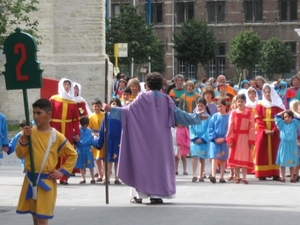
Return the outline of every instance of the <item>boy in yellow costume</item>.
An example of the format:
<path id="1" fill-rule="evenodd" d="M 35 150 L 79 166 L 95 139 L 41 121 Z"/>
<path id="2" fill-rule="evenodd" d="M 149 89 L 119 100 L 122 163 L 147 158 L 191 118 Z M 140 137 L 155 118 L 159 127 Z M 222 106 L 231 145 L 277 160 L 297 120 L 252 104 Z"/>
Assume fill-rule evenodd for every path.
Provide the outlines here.
<path id="1" fill-rule="evenodd" d="M 99 98 L 95 98 L 92 102 L 92 108 L 94 112 L 89 117 L 89 126 L 88 126 L 92 131 L 92 133 L 94 137 L 94 139 L 97 139 L 99 135 L 100 127 L 105 114 L 101 111 L 102 107 L 102 103 L 100 99 Z M 95 175 L 97 183 L 102 181 L 104 172 L 103 171 L 103 157 L 104 153 L 103 149 L 99 150 L 93 147 L 92 149 L 93 153 L 93 155 L 97 169 L 97 173 Z"/>
<path id="2" fill-rule="evenodd" d="M 20 158 L 24 158 L 25 160 L 24 165 L 27 172 L 24 178 L 23 184 L 17 208 L 17 213 L 23 214 L 27 213 L 31 213 L 33 217 L 34 225 L 48 225 L 48 219 L 52 219 L 57 195 L 57 188 L 56 179 L 60 178 L 64 176 L 69 176 L 73 169 L 77 159 L 77 153 L 65 136 L 50 126 L 50 121 L 52 114 L 52 109 L 51 102 L 46 99 L 39 99 L 32 105 L 33 109 L 33 116 L 36 126 L 25 126 L 23 133 L 16 148 L 16 155 Z M 32 144 L 35 170 L 36 188 L 33 188 L 30 180 L 32 175 L 29 151 L 28 136 L 31 136 L 31 140 Z M 58 157 L 65 157 L 66 161 L 60 169 L 56 169 Z"/>

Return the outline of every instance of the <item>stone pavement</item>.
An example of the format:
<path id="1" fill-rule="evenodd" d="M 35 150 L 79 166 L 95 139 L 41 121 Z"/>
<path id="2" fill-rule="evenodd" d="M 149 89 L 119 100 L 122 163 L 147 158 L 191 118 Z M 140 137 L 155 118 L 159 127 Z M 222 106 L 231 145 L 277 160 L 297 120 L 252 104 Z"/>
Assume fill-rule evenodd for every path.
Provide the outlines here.
<path id="1" fill-rule="evenodd" d="M 129 204 L 129 188 L 123 184 L 119 186 L 112 183 L 109 187 L 109 204 L 105 204 L 105 186 L 101 183 L 79 185 L 80 176 L 71 177 L 68 186 L 58 186 L 58 195 L 54 219 L 50 220 L 50 224 L 70 224 L 74 225 L 87 224 L 91 225 L 102 224 L 136 224 L 149 225 L 155 224 L 162 225 L 167 224 L 182 225 L 199 224 L 203 225 L 210 224 L 230 225 L 237 224 L 277 225 L 288 224 L 299 224 L 300 208 L 300 183 L 293 184 L 288 182 L 284 183 L 269 180 L 265 181 L 259 181 L 250 174 L 247 185 L 230 182 L 223 184 L 217 183 L 213 184 L 208 181 L 191 183 L 192 175 L 184 176 L 181 171 L 177 178 L 177 195 L 175 199 L 164 200 L 164 205 L 152 205 L 145 199 L 143 204 Z M 6 165 L 9 161 L 6 157 L 0 172 L 0 224 L 11 225 L 27 225 L 32 224 L 30 215 L 17 215 L 15 211 L 24 174 L 22 175 L 17 159 L 13 165 L 11 157 L 10 165 Z M 188 159 L 189 172 L 191 175 L 191 160 Z"/>

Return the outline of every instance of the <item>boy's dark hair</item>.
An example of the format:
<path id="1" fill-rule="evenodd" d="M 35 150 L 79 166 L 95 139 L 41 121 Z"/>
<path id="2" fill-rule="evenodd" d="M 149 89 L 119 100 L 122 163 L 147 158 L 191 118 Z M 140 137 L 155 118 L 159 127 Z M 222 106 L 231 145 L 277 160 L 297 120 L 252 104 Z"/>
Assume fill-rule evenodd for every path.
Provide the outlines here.
<path id="1" fill-rule="evenodd" d="M 282 114 L 281 115 L 282 120 L 284 120 L 284 115 L 287 114 L 293 119 L 294 118 L 294 114 L 291 110 L 287 110 Z"/>
<path id="2" fill-rule="evenodd" d="M 37 100 L 32 104 L 33 109 L 34 108 L 39 108 L 45 111 L 46 112 L 52 111 L 52 105 L 51 103 L 48 99 L 42 98 Z"/>
<path id="3" fill-rule="evenodd" d="M 94 105 L 98 104 L 102 105 L 102 100 L 101 102 L 100 98 L 96 98 L 92 100 L 92 105 Z"/>
<path id="4" fill-rule="evenodd" d="M 82 116 L 80 119 L 80 125 L 82 126 L 90 124 L 89 123 L 89 118 L 85 116 Z"/>
<path id="5" fill-rule="evenodd" d="M 131 88 L 128 86 L 127 86 L 123 89 L 123 93 L 127 93 L 131 95 L 132 93 Z"/>

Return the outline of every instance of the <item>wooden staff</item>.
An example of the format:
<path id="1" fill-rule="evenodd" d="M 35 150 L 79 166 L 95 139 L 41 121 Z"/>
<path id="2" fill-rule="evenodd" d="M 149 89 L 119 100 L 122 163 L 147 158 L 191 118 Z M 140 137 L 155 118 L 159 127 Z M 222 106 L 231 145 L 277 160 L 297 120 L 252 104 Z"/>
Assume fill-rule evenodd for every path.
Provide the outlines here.
<path id="1" fill-rule="evenodd" d="M 108 181 L 109 183 L 108 174 L 108 134 L 107 136 L 108 128 L 108 116 L 106 111 L 104 121 L 105 125 L 104 134 L 104 153 L 105 171 L 105 188 L 106 200 L 106 204 L 109 204 L 109 194 Z M 104 102 L 107 103 L 108 103 L 108 58 L 106 58 L 105 61 L 105 87 Z M 110 171 L 109 171 L 110 173 L 112 172 Z"/>

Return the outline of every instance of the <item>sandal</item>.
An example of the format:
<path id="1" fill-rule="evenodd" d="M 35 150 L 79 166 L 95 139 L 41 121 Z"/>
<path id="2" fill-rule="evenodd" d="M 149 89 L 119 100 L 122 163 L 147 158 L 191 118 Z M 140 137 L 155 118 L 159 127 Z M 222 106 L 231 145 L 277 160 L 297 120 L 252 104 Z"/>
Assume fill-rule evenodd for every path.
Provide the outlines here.
<path id="1" fill-rule="evenodd" d="M 235 182 L 236 184 L 240 183 L 241 179 L 239 178 L 235 178 Z"/>
<path id="2" fill-rule="evenodd" d="M 160 198 L 150 198 L 151 205 L 152 204 L 162 204 L 163 202 L 164 201 Z"/>
<path id="3" fill-rule="evenodd" d="M 114 184 L 121 185 L 122 184 L 119 180 L 115 180 L 114 183 Z"/>
<path id="4" fill-rule="evenodd" d="M 199 178 L 199 182 L 204 182 L 205 181 L 204 178 Z"/>
<path id="5" fill-rule="evenodd" d="M 192 182 L 196 182 L 197 181 L 197 177 L 193 177 L 192 180 Z"/>
<path id="6" fill-rule="evenodd" d="M 241 181 L 244 183 L 242 184 L 248 184 L 248 181 L 246 180 Z"/>
<path id="7" fill-rule="evenodd" d="M 222 183 L 226 183 L 225 179 L 220 179 L 219 182 Z"/>
<path id="8" fill-rule="evenodd" d="M 94 179 L 93 178 L 90 182 L 90 184 L 95 184 L 96 183 Z"/>
<path id="9" fill-rule="evenodd" d="M 234 181 L 234 177 L 232 175 L 230 176 L 229 176 L 226 178 L 228 182 L 229 181 Z"/>
<path id="10" fill-rule="evenodd" d="M 130 201 L 130 203 L 138 203 L 138 204 L 142 203 L 142 199 L 139 199 L 135 197 L 133 197 Z"/>
<path id="11" fill-rule="evenodd" d="M 102 178 L 98 178 L 97 177 L 96 182 L 102 182 L 103 181 Z"/>
<path id="12" fill-rule="evenodd" d="M 282 178 L 280 181 L 280 182 L 285 183 L 286 181 L 286 179 Z"/>
<path id="13" fill-rule="evenodd" d="M 84 180 L 82 180 L 78 183 L 81 184 L 85 184 L 87 182 Z"/>
<path id="14" fill-rule="evenodd" d="M 293 183 L 297 183 L 297 180 L 295 179 L 291 179 L 290 182 Z"/>
<path id="15" fill-rule="evenodd" d="M 216 183 L 216 178 L 215 177 L 211 177 L 210 180 L 211 181 L 209 182 Z"/>
<path id="16" fill-rule="evenodd" d="M 107 182 L 105 179 L 103 182 L 104 186 L 106 183 L 106 181 L 109 185 L 110 183 L 110 181 Z"/>
<path id="17" fill-rule="evenodd" d="M 188 175 L 188 173 L 186 172 L 184 172 L 183 175 Z"/>

